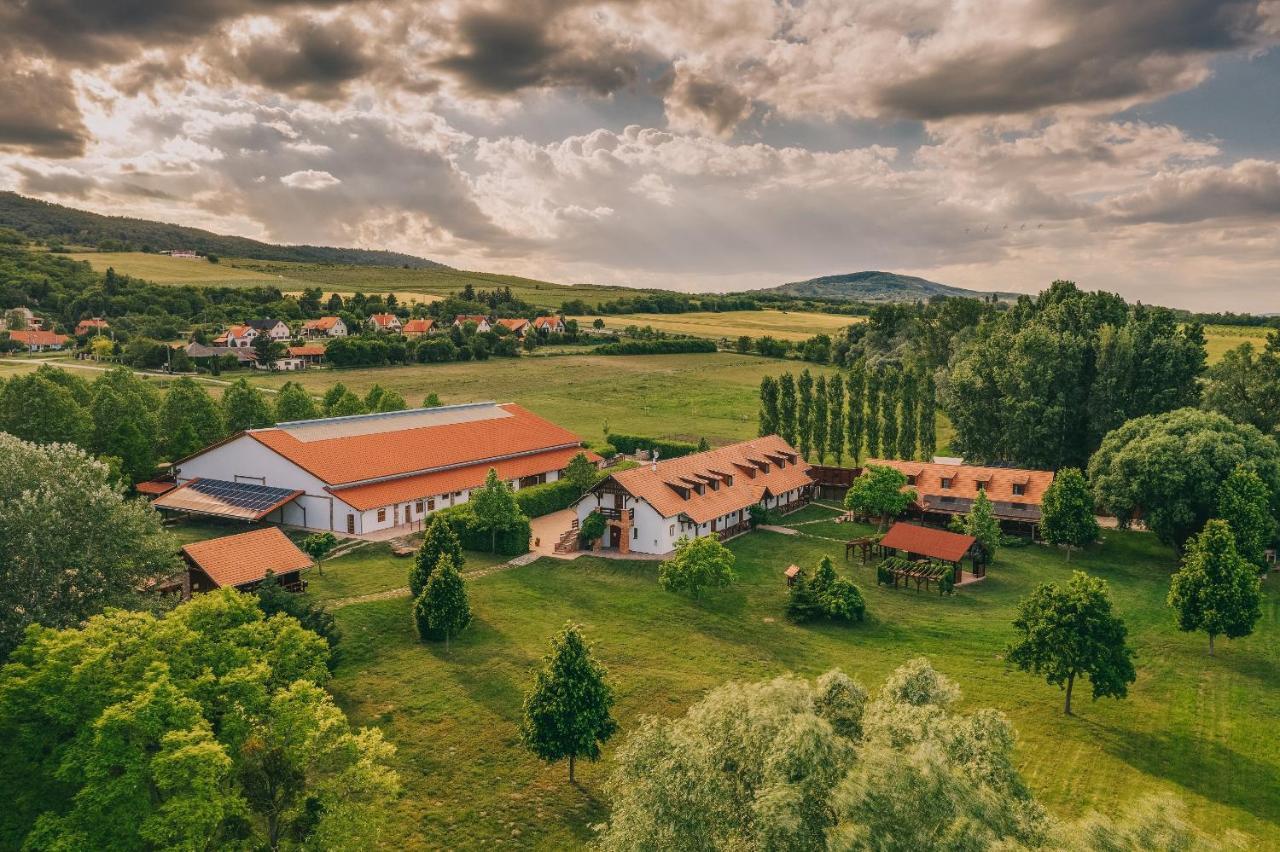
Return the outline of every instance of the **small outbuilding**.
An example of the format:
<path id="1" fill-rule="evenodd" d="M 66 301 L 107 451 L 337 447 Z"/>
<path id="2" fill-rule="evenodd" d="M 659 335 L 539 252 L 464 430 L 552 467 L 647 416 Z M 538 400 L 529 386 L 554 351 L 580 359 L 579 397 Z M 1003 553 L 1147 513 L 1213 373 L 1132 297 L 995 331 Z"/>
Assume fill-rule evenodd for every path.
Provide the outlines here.
<path id="1" fill-rule="evenodd" d="M 188 568 L 183 588 L 183 597 L 188 598 L 194 593 L 229 587 L 242 591 L 253 591 L 271 571 L 285 588 L 300 592 L 306 587 L 300 573 L 313 564 L 311 558 L 301 550 L 277 527 L 268 527 L 239 534 L 187 544 L 180 549 Z"/>
<path id="2" fill-rule="evenodd" d="M 879 543 L 882 551 L 896 551 L 908 559 L 930 559 L 950 565 L 954 572 L 954 580 L 958 585 L 962 579 L 962 563 L 965 558 L 970 559 L 973 577 L 985 577 L 985 558 L 981 548 L 974 537 L 908 523 L 894 523 Z"/>

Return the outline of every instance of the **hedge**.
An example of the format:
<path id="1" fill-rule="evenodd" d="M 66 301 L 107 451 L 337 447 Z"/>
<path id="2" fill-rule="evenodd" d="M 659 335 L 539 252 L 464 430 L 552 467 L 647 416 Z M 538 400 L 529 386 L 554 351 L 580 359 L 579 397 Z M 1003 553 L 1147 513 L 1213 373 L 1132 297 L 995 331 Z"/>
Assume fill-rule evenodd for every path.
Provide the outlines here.
<path id="1" fill-rule="evenodd" d="M 452 528 L 465 550 L 489 552 L 491 547 L 491 532 L 478 528 L 472 507 L 465 503 L 460 505 L 439 510 L 432 516 L 443 518 Z M 496 540 L 496 552 L 501 555 L 513 556 L 528 553 L 531 536 L 531 527 L 527 517 L 519 526 L 514 529 L 499 533 Z"/>
<path id="2" fill-rule="evenodd" d="M 619 342 L 600 346 L 592 350 L 592 354 L 605 355 L 633 355 L 699 353 L 717 352 L 717 345 L 713 340 L 702 338 L 684 339 L 642 340 Z"/>
<path id="3" fill-rule="evenodd" d="M 523 512 L 530 518 L 545 515 L 567 508 L 579 498 L 580 494 L 570 481 L 562 479 L 556 481 L 520 489 L 515 492 L 516 500 Z"/>
<path id="4" fill-rule="evenodd" d="M 698 445 L 694 443 L 657 439 L 645 436 L 621 434 L 610 432 L 608 436 L 609 441 L 620 453 L 633 454 L 638 450 L 658 451 L 659 457 L 663 459 L 679 457 L 689 455 L 698 451 Z"/>

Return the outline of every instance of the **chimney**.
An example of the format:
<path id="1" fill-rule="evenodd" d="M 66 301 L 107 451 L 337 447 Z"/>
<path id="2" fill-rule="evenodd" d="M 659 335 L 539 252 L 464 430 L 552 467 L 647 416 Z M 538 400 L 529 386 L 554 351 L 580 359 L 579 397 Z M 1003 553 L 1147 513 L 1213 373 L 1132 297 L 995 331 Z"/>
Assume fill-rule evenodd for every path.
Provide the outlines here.
<path id="1" fill-rule="evenodd" d="M 657 464 L 659 453 L 657 449 L 654 449 L 652 453 L 652 459 L 651 470 L 655 472 L 657 471 Z"/>

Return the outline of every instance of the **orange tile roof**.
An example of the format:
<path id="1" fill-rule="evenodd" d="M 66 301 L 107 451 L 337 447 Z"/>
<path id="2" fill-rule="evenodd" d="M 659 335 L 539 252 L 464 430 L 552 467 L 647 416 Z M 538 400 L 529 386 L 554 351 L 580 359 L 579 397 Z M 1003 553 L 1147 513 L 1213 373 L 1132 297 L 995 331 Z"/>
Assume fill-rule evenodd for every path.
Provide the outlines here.
<path id="1" fill-rule="evenodd" d="M 951 496 L 963 499 L 974 499 L 977 495 L 979 482 L 985 483 L 988 498 L 997 502 L 1010 502 L 1040 505 L 1045 491 L 1053 481 L 1054 474 L 1050 471 L 890 460 L 868 459 L 866 465 L 886 466 L 917 477 L 913 487 L 920 496 Z M 1012 489 L 1013 484 L 1025 484 L 1025 494 L 1015 495 Z M 942 489 L 941 482 L 944 477 L 952 480 L 950 489 Z"/>
<path id="2" fill-rule="evenodd" d="M 518 332 L 530 325 L 529 321 L 522 318 L 505 318 L 498 320 L 498 323 L 514 332 Z"/>
<path id="3" fill-rule="evenodd" d="M 302 570 L 313 564 L 311 558 L 301 550 L 278 528 L 270 527 L 239 534 L 187 544 L 181 548 L 182 552 L 192 563 L 206 574 L 220 587 L 237 586 L 262 580 L 269 570 L 279 575 Z"/>
<path id="4" fill-rule="evenodd" d="M 70 340 L 68 336 L 48 331 L 38 330 L 13 330 L 9 332 L 10 339 L 28 346 L 45 346 L 64 345 Z"/>
<path id="5" fill-rule="evenodd" d="M 464 324 L 467 322 L 472 322 L 478 325 L 482 323 L 487 323 L 487 316 L 479 315 L 457 315 L 455 319 L 455 324 L 460 325 Z"/>
<path id="6" fill-rule="evenodd" d="M 658 462 L 613 474 L 612 479 L 634 496 L 646 501 L 666 518 L 683 514 L 700 524 L 760 502 L 767 493 L 777 496 L 812 484 L 808 464 L 781 437 L 773 435 L 734 444 L 704 452 Z M 687 500 L 673 485 L 687 486 L 704 481 L 705 476 L 722 482 L 715 491 L 707 484 L 702 494 L 690 489 Z M 780 467 L 773 457 L 788 457 L 793 460 Z M 726 474 L 732 476 L 733 485 L 724 484 L 720 477 Z M 768 465 L 766 473 L 752 459 Z"/>
<path id="7" fill-rule="evenodd" d="M 376 324 L 380 326 L 391 326 L 398 322 L 396 315 L 388 313 L 380 313 L 370 315 L 369 319 Z"/>
<path id="8" fill-rule="evenodd" d="M 92 329 L 104 329 L 109 328 L 109 324 L 105 319 L 99 318 L 87 318 L 79 321 L 76 327 L 76 333 L 80 334 Z"/>
<path id="9" fill-rule="evenodd" d="M 134 487 L 139 494 L 154 496 L 159 496 L 174 490 L 177 486 L 176 482 L 165 480 L 151 480 L 137 483 Z"/>
<path id="10" fill-rule="evenodd" d="M 487 463 L 506 457 L 580 445 L 580 438 L 573 433 L 539 417 L 517 405 L 508 403 L 494 407 L 508 415 L 468 421 L 378 431 L 302 441 L 285 428 L 254 429 L 246 434 L 308 471 L 330 486 L 428 472 L 441 468 Z M 401 412 L 387 415 L 365 415 L 370 418 L 395 418 Z"/>
<path id="11" fill-rule="evenodd" d="M 287 350 L 290 357 L 306 357 L 323 356 L 326 350 L 324 346 L 319 344 L 309 344 L 300 346 L 290 346 Z"/>
<path id="12" fill-rule="evenodd" d="M 304 329 L 328 330 L 335 326 L 340 317 L 332 316 L 327 316 L 316 319 L 304 321 Z"/>
<path id="13" fill-rule="evenodd" d="M 881 545 L 908 553 L 953 562 L 962 560 L 976 541 L 974 537 L 907 523 L 895 523 L 881 540 Z"/>
<path id="14" fill-rule="evenodd" d="M 430 319 L 411 319 L 403 325 L 402 330 L 405 334 L 428 334 L 434 325 L 434 320 Z"/>
<path id="15" fill-rule="evenodd" d="M 533 323 L 536 328 L 541 328 L 545 326 L 553 327 L 561 323 L 559 317 L 555 316 L 541 316 L 534 319 Z"/>
<path id="16" fill-rule="evenodd" d="M 490 468 L 495 469 L 500 479 L 509 480 L 564 469 L 575 455 L 584 451 L 590 461 L 597 462 L 601 460 L 597 454 L 576 447 L 543 452 L 499 461 L 454 468 L 357 486 L 330 489 L 331 493 L 358 511 L 442 495 L 483 485 Z"/>
<path id="17" fill-rule="evenodd" d="M 251 328 L 250 326 L 241 324 L 231 325 L 224 334 L 225 337 L 244 337 Z"/>

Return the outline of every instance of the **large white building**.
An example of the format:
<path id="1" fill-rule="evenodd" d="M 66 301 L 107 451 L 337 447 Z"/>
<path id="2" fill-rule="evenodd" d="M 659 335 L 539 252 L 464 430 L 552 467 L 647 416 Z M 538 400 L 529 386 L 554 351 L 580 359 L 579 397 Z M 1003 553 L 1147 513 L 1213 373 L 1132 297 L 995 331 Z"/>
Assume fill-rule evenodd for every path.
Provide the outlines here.
<path id="1" fill-rule="evenodd" d="M 579 526 L 591 512 L 600 511 L 608 525 L 601 547 L 625 553 L 664 554 L 674 550 L 677 539 L 715 534 L 725 539 L 749 528 L 751 505 L 784 511 L 797 507 L 808 497 L 813 482 L 806 461 L 776 434 L 687 456 L 659 461 L 611 475 L 597 485 L 575 505 Z"/>
<path id="2" fill-rule="evenodd" d="M 582 451 L 580 437 L 513 404 L 480 403 L 293 422 L 238 433 L 174 465 L 178 486 L 154 502 L 162 510 L 280 523 L 359 536 L 396 527 L 412 528 L 431 512 L 467 501 L 471 490 L 483 484 L 490 468 L 516 488 L 557 480 L 571 458 Z"/>

